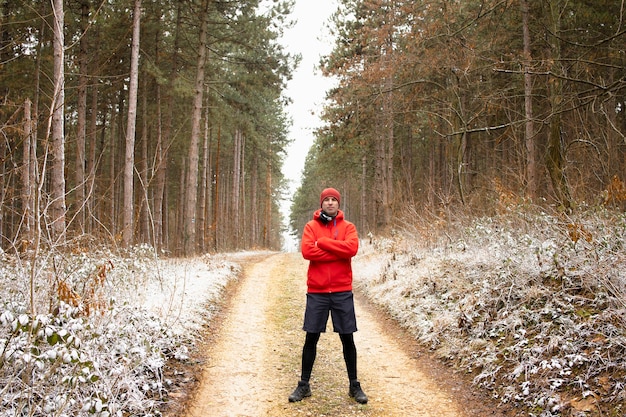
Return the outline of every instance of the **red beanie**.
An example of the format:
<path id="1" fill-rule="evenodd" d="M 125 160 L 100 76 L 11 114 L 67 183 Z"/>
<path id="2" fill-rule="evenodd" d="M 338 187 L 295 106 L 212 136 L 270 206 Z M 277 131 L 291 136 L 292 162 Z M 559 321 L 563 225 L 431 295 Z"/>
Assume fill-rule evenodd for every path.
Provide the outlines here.
<path id="1" fill-rule="evenodd" d="M 320 196 L 320 207 L 325 198 L 333 196 L 340 204 L 340 194 L 336 189 L 332 188 L 327 188 L 322 191 L 322 192 Z"/>

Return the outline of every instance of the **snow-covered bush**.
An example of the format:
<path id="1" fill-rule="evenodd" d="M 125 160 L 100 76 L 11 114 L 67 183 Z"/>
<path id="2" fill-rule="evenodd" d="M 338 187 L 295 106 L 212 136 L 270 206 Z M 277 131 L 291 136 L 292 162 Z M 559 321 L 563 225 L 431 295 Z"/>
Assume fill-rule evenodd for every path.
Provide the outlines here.
<path id="1" fill-rule="evenodd" d="M 626 234 L 626 218 L 623 213 L 590 210 L 571 217 L 526 212 L 511 212 L 502 217 L 482 218 L 464 226 L 447 227 L 444 240 L 426 245 L 415 237 L 415 227 L 408 236 L 397 232 L 393 243 L 365 245 L 359 259 L 355 263 L 355 278 L 370 297 L 383 305 L 426 346 L 434 350 L 439 356 L 472 374 L 476 384 L 488 390 L 501 401 L 526 408 L 531 416 L 589 415 L 600 410 L 622 416 L 626 412 L 624 388 L 626 384 L 626 256 L 624 249 Z"/>
<path id="2" fill-rule="evenodd" d="M 159 336 L 145 337 L 156 330 L 162 333 L 166 329 L 159 329 L 158 321 L 151 321 L 142 313 L 125 311 L 107 314 L 105 320 L 91 320 L 75 308 L 62 303 L 54 313 L 30 317 L 21 305 L 6 305 L 0 317 L 3 337 L 2 342 L 0 377 L 3 383 L 1 406 L 4 415 L 20 415 L 22 410 L 29 410 L 29 415 L 78 415 L 82 413 L 98 415 L 120 415 L 124 412 L 141 412 L 154 408 L 155 399 L 159 399 L 162 386 L 159 369 L 163 366 L 164 356 L 158 346 Z M 149 333 L 143 328 L 146 324 L 152 325 Z"/>
<path id="3" fill-rule="evenodd" d="M 33 416 L 143 416 L 160 415 L 159 409 L 172 383 L 163 374 L 169 360 L 186 360 L 195 342 L 203 320 L 212 310 L 206 306 L 217 301 L 225 284 L 238 274 L 237 266 L 215 256 L 192 260 L 157 260 L 149 247 L 137 247 L 116 255 L 105 249 L 66 255 L 54 254 L 36 261 L 34 279 L 27 261 L 4 255 L 0 263 L 0 293 L 11 295 L 0 302 L 0 416 L 28 415 Z M 34 302 L 28 297 L 33 282 Z"/>

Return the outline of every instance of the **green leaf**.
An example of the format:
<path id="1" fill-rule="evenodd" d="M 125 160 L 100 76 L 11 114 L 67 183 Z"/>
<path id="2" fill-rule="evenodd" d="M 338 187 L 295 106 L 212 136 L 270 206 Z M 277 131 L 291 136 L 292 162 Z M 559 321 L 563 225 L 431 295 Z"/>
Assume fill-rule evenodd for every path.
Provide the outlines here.
<path id="1" fill-rule="evenodd" d="M 53 346 L 59 342 L 60 338 L 60 337 L 57 333 L 53 333 L 52 335 L 47 337 L 47 341 L 49 345 Z"/>

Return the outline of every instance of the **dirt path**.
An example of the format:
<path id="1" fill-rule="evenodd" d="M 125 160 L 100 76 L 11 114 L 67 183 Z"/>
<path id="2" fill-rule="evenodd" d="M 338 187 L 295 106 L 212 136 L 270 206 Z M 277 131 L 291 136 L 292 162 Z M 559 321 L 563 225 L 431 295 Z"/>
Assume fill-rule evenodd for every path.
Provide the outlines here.
<path id="1" fill-rule="evenodd" d="M 328 332 L 321 337 L 311 383 L 313 396 L 298 403 L 289 403 L 287 397 L 296 386 L 300 371 L 300 357 L 304 334 L 301 329 L 305 300 L 306 263 L 298 253 L 280 253 L 252 263 L 244 267 L 244 276 L 238 284 L 208 345 L 204 369 L 197 389 L 187 408 L 186 417 L 293 416 L 350 416 L 354 415 L 396 417 L 473 417 L 498 415 L 481 400 L 465 392 L 463 380 L 455 377 L 449 378 L 442 375 L 448 373 L 405 347 L 407 338 L 377 311 L 356 296 L 358 330 L 355 337 L 359 358 L 359 378 L 369 398 L 369 404 L 359 405 L 347 395 L 348 385 L 339 339 L 329 322 Z"/>

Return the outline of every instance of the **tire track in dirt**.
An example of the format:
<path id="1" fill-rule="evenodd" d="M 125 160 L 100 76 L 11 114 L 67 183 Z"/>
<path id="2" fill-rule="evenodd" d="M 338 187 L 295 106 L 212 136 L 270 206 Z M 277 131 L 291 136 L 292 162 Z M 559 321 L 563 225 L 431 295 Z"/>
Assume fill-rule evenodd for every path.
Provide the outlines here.
<path id="1" fill-rule="evenodd" d="M 330 322 L 318 345 L 318 354 L 311 381 L 313 396 L 298 403 L 289 403 L 287 398 L 299 380 L 301 350 L 305 332 L 301 331 L 305 300 L 306 263 L 299 253 L 279 253 L 245 266 L 243 276 L 223 313 L 223 318 L 212 336 L 213 343 L 206 352 L 206 360 L 199 385 L 187 410 L 187 417 L 325 416 L 428 417 L 464 417 L 462 405 L 456 404 L 451 396 L 417 366 L 417 361 L 406 352 L 402 343 L 384 329 L 385 325 L 377 316 L 375 309 L 365 308 L 356 296 L 358 332 L 354 334 L 359 356 L 359 378 L 370 401 L 365 405 L 358 404 L 348 396 L 348 383 L 339 339 Z"/>

